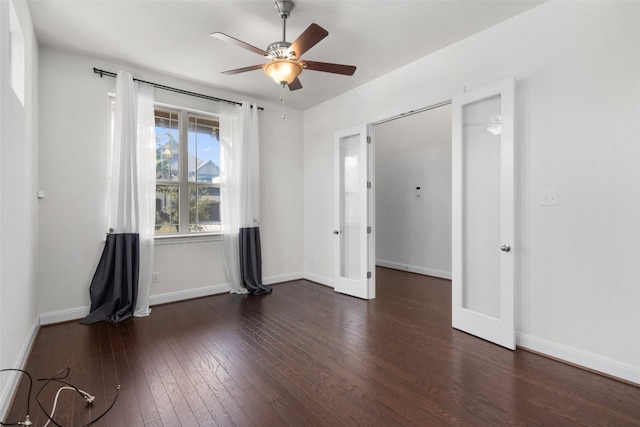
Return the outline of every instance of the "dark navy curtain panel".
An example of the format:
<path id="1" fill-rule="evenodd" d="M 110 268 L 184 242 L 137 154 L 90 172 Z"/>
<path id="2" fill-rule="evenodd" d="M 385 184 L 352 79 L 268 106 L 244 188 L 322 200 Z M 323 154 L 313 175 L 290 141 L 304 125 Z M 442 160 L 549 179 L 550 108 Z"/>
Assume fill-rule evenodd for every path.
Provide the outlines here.
<path id="1" fill-rule="evenodd" d="M 239 248 L 240 254 L 239 261 L 240 265 L 241 279 L 244 286 L 250 294 L 257 295 L 267 294 L 271 293 L 272 289 L 267 287 L 262 284 L 262 272 L 261 245 L 259 227 L 247 227 L 239 229 Z"/>
<path id="2" fill-rule="evenodd" d="M 83 319 L 81 323 L 87 324 L 105 321 L 115 323 L 125 320 L 133 315 L 136 305 L 138 289 L 139 271 L 139 233 L 123 233 L 121 234 L 108 234 L 103 252 L 90 286 L 91 309 L 89 315 Z"/>

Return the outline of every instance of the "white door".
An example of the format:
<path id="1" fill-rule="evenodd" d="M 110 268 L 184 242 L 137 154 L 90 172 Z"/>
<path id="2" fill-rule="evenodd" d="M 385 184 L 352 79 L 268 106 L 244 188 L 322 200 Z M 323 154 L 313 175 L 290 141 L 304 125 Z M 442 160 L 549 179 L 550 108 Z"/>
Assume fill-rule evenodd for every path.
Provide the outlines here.
<path id="1" fill-rule="evenodd" d="M 513 181 L 514 90 L 515 82 L 510 78 L 454 97 L 452 104 L 453 115 L 452 182 L 453 195 L 452 312 L 452 323 L 453 327 L 508 348 L 515 350 L 514 308 L 514 251 L 517 247 L 514 242 Z"/>
<path id="2" fill-rule="evenodd" d="M 367 129 L 364 125 L 359 127 L 337 131 L 334 138 L 334 241 L 335 254 L 334 291 L 361 298 L 370 299 L 375 297 L 372 282 L 372 270 L 368 264 L 368 249 L 369 239 L 368 208 L 369 204 L 368 177 Z"/>

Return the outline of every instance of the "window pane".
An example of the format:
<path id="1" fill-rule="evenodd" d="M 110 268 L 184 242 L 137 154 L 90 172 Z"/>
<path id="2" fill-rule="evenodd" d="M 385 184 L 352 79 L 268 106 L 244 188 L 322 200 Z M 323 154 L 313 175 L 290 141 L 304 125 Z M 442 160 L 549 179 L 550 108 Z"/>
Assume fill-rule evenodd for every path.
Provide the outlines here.
<path id="1" fill-rule="evenodd" d="M 155 116 L 156 152 L 156 179 L 160 180 L 175 181 L 179 180 L 179 116 L 177 112 L 155 109 Z"/>
<path id="2" fill-rule="evenodd" d="M 219 130 L 218 120 L 214 118 L 193 115 L 189 115 L 188 148 L 188 178 L 189 182 L 215 183 L 219 183 L 219 174 L 220 154 L 218 134 Z"/>
<path id="3" fill-rule="evenodd" d="M 179 187 L 176 185 L 156 185 L 156 221 L 155 230 L 156 234 L 166 234 L 179 232 Z"/>
<path id="4" fill-rule="evenodd" d="M 219 207 L 220 201 L 220 191 L 219 187 L 207 186 L 199 186 L 191 185 L 189 188 L 189 232 L 215 232 L 220 231 L 220 211 Z"/>

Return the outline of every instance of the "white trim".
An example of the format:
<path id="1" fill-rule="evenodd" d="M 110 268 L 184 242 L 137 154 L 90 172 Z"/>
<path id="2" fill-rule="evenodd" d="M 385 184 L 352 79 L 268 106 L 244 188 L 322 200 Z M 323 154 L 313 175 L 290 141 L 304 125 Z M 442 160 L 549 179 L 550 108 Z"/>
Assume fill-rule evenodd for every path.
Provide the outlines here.
<path id="1" fill-rule="evenodd" d="M 178 110 L 182 110 L 195 114 L 213 117 L 217 119 L 221 118 L 219 112 L 215 113 L 213 112 L 195 109 L 178 105 L 160 102 L 154 101 L 154 107 L 158 107 L 167 109 Z"/>
<path id="2" fill-rule="evenodd" d="M 231 288 L 228 283 L 220 284 L 184 290 L 160 294 L 150 296 L 150 305 L 154 305 L 163 304 L 185 300 L 230 292 Z M 83 306 L 69 309 L 40 314 L 39 320 L 41 325 L 46 325 L 81 319 L 87 316 L 90 311 L 90 306 Z M 263 278 L 263 283 L 269 285 L 306 278 L 302 272 L 293 273 L 271 276 Z"/>
<path id="3" fill-rule="evenodd" d="M 369 125 L 372 126 L 413 114 L 426 110 L 432 109 L 444 105 L 450 104 L 453 98 L 462 94 L 465 90 L 453 90 L 451 91 L 435 95 L 416 103 L 402 105 L 393 107 L 381 113 L 372 116 L 365 122 Z"/>
<path id="4" fill-rule="evenodd" d="M 424 111 L 436 108 L 445 105 L 451 104 L 453 99 L 464 93 L 464 88 L 458 90 L 454 90 L 434 95 L 415 103 L 395 105 L 388 109 L 371 116 L 365 121 L 366 125 L 367 137 L 371 139 L 368 145 L 368 179 L 372 184 L 372 191 L 367 192 L 367 206 L 369 217 L 369 225 L 372 226 L 372 231 L 369 235 L 368 258 L 369 266 L 371 266 L 371 277 L 368 282 L 369 292 L 372 298 L 376 296 L 376 280 L 375 265 L 373 265 L 376 261 L 376 247 L 375 242 L 376 238 L 375 199 L 375 191 L 376 187 L 375 176 L 375 137 L 374 126 L 380 124 Z M 451 272 L 449 274 L 447 278 L 451 279 Z M 427 275 L 436 275 L 432 272 Z M 317 280 L 309 279 L 321 283 Z"/>
<path id="5" fill-rule="evenodd" d="M 81 319 L 85 317 L 89 314 L 90 310 L 90 306 L 83 306 L 74 308 L 46 313 L 40 313 L 40 325 L 46 325 L 64 322 Z"/>
<path id="6" fill-rule="evenodd" d="M 231 288 L 229 284 L 225 283 L 226 284 L 221 284 L 202 287 L 155 295 L 150 296 L 150 305 L 156 305 L 163 304 L 196 298 L 231 292 Z"/>
<path id="7" fill-rule="evenodd" d="M 334 288 L 334 282 L 333 278 L 325 276 L 318 275 L 313 273 L 305 272 L 304 275 L 304 279 L 307 280 L 326 286 L 333 288 Z"/>
<path id="8" fill-rule="evenodd" d="M 190 243 L 200 243 L 216 241 L 222 241 L 222 235 L 218 233 L 191 233 L 193 234 L 188 234 L 154 235 L 154 246 L 166 245 L 170 245 Z"/>
<path id="9" fill-rule="evenodd" d="M 294 273 L 290 273 L 272 276 L 266 277 L 263 278 L 263 285 L 270 285 L 282 283 L 291 281 L 300 280 L 304 278 L 304 273 L 300 272 L 296 272 Z"/>
<path id="10" fill-rule="evenodd" d="M 640 366 L 636 365 L 632 365 L 582 350 L 549 341 L 526 334 L 518 333 L 516 337 L 518 346 L 527 349 L 558 359 L 617 378 L 640 385 Z"/>
<path id="11" fill-rule="evenodd" d="M 452 275 L 450 271 L 446 271 L 406 264 L 391 261 L 381 260 L 376 260 L 376 265 L 379 266 L 418 274 L 452 280 Z"/>
<path id="12" fill-rule="evenodd" d="M 374 125 L 368 123 L 366 127 L 367 135 L 367 180 L 369 184 L 367 186 L 367 223 L 368 227 L 367 248 L 367 269 L 370 274 L 368 281 L 369 294 L 372 298 L 376 297 L 377 290 L 376 285 L 376 237 L 377 233 L 376 220 L 376 199 L 375 195 L 376 191 L 375 166 L 375 138 Z"/>
<path id="13" fill-rule="evenodd" d="M 23 375 L 18 372 L 10 372 L 3 374 L 9 376 L 4 388 L 0 396 L 0 420 L 4 420 L 7 412 L 12 401 L 12 397 L 17 389 L 20 380 Z M 40 327 L 38 323 L 35 321 L 20 352 L 18 358 L 14 367 L 18 369 L 24 369 L 29 355 Z"/>
<path id="14" fill-rule="evenodd" d="M 195 298 L 230 292 L 231 288 L 227 283 L 223 284 L 215 285 L 160 294 L 150 296 L 150 305 L 155 305 L 168 303 Z M 40 314 L 40 325 L 45 325 L 81 319 L 87 316 L 90 311 L 90 306 L 84 306 L 70 309 Z"/>

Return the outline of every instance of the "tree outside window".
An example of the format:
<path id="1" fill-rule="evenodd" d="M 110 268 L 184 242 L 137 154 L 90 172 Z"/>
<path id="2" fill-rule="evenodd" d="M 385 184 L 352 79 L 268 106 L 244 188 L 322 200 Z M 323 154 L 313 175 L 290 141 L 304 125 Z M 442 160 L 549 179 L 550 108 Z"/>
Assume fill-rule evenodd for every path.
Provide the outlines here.
<path id="1" fill-rule="evenodd" d="M 156 120 L 156 235 L 205 233 L 220 232 L 220 173 L 219 122 L 217 117 L 183 111 L 157 108 L 155 112 Z"/>

